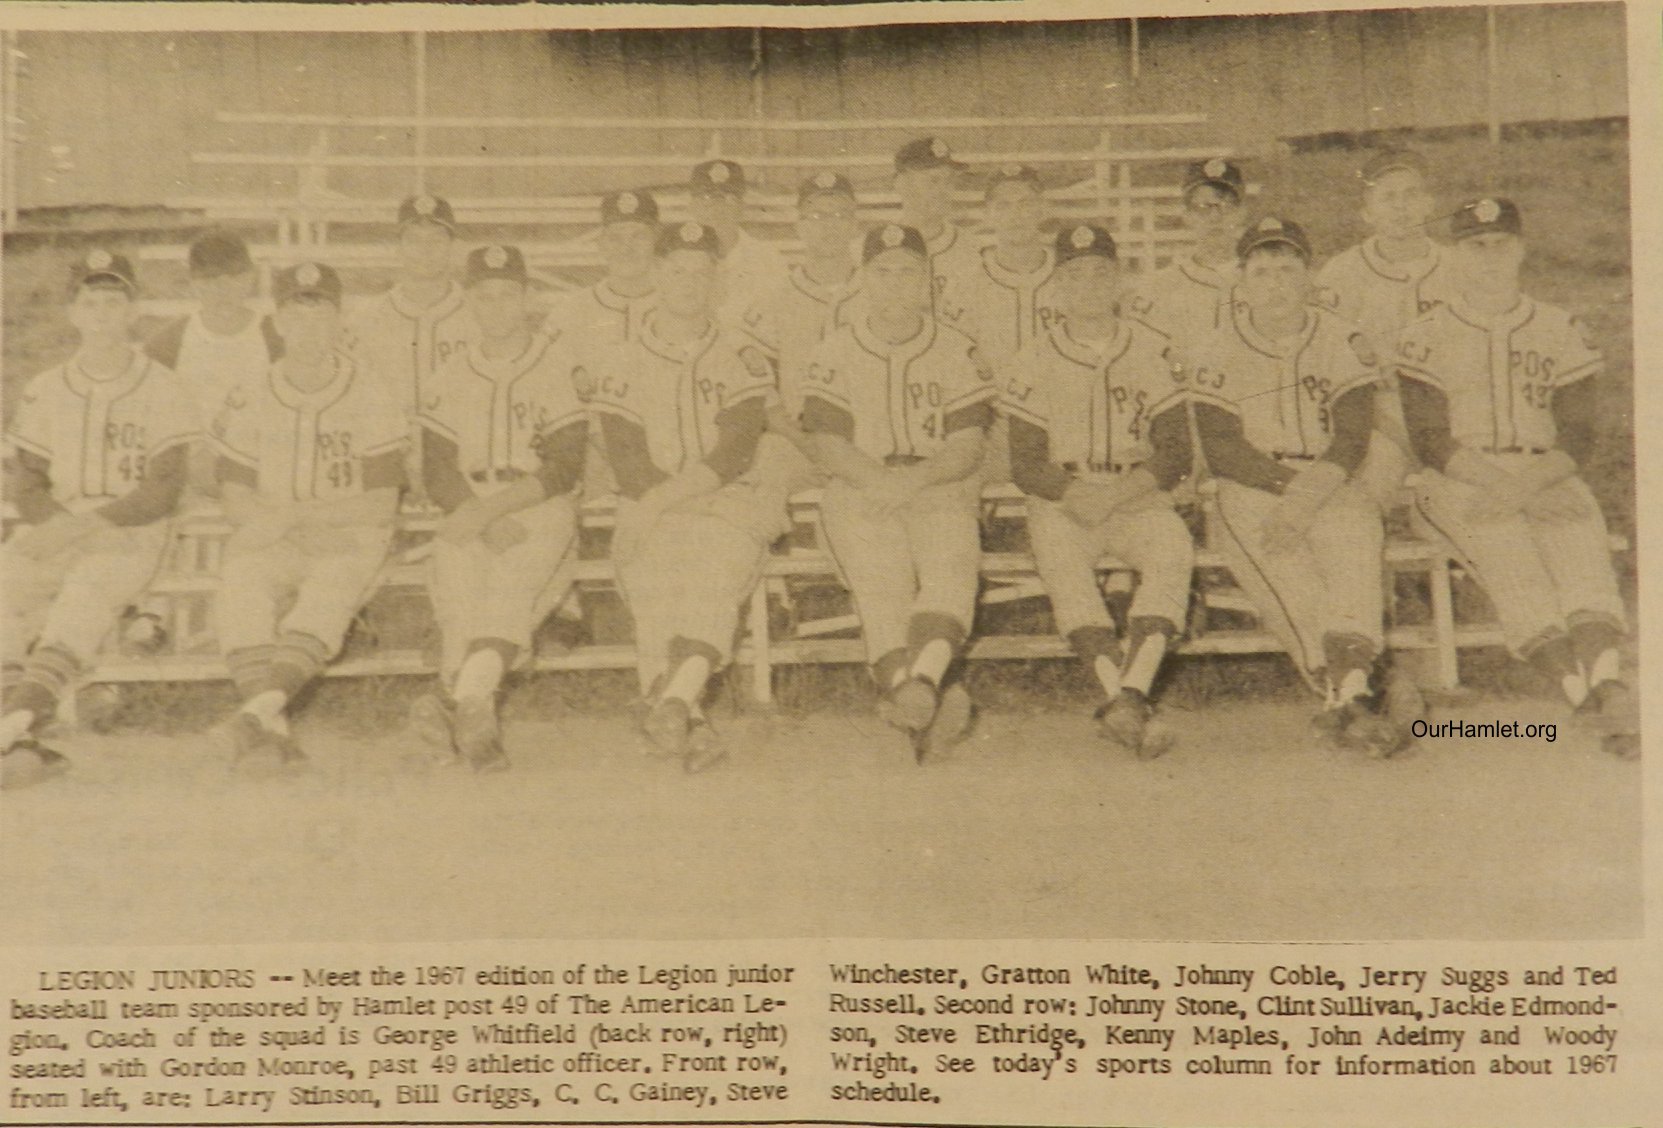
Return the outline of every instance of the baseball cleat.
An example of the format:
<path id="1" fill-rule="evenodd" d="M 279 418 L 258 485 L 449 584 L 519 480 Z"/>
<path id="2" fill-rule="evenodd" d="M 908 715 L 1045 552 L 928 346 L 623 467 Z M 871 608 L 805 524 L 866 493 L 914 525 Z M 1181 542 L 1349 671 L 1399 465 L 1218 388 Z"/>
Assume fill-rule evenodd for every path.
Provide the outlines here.
<path id="1" fill-rule="evenodd" d="M 254 777 L 267 777 L 292 774 L 306 769 L 307 758 L 291 735 L 268 728 L 252 713 L 238 712 L 230 723 L 235 755 L 233 770 Z"/>
<path id="2" fill-rule="evenodd" d="M 929 727 L 937 712 L 938 699 L 936 690 L 925 678 L 914 676 L 888 692 L 879 701 L 877 710 L 879 718 L 886 723 L 910 733 L 918 733 Z"/>
<path id="3" fill-rule="evenodd" d="M 1358 707 L 1340 735 L 1340 747 L 1363 751 L 1371 758 L 1384 759 L 1390 758 L 1405 750 L 1412 742 L 1408 727 L 1396 724 L 1389 717 Z"/>
<path id="4" fill-rule="evenodd" d="M 409 730 L 433 749 L 454 752 L 454 706 L 445 698 L 437 694 L 425 694 L 412 701 L 408 716 Z"/>
<path id="5" fill-rule="evenodd" d="M 691 720 L 687 736 L 683 762 L 684 771 L 689 774 L 697 774 L 712 768 L 727 757 L 727 749 L 714 728 L 706 718 L 699 716 Z"/>
<path id="6" fill-rule="evenodd" d="M 1153 720 L 1153 708 L 1145 695 L 1124 688 L 1116 698 L 1099 707 L 1094 714 L 1100 734 L 1104 739 L 1132 753 L 1141 759 L 1154 759 L 1170 749 L 1174 738 L 1169 728 Z"/>
<path id="7" fill-rule="evenodd" d="M 1341 705 L 1328 705 L 1311 717 L 1311 726 L 1316 735 L 1327 745 L 1342 745 L 1344 732 L 1360 707 L 1353 702 Z"/>
<path id="8" fill-rule="evenodd" d="M 42 783 L 65 773 L 70 768 L 70 761 L 60 753 L 44 746 L 31 738 L 24 738 L 0 754 L 0 790 L 17 790 Z"/>
<path id="9" fill-rule="evenodd" d="M 1607 680 L 1594 687 L 1577 712 L 1586 716 L 1591 728 L 1598 735 L 1604 750 L 1622 759 L 1638 759 L 1640 755 L 1638 704 L 1632 690 L 1622 682 Z"/>
<path id="10" fill-rule="evenodd" d="M 974 704 L 962 683 L 954 682 L 943 690 L 933 718 L 926 729 L 919 734 L 914 747 L 915 758 L 918 763 L 945 755 L 964 740 L 969 734 L 974 722 L 975 714 Z"/>
<path id="11" fill-rule="evenodd" d="M 492 701 L 486 700 L 467 700 L 457 703 L 453 726 L 455 748 L 476 772 L 493 772 L 505 770 L 510 766 L 501 738 L 500 729 Z"/>
<path id="12" fill-rule="evenodd" d="M 652 744 L 659 752 L 668 757 L 686 758 L 689 743 L 691 712 L 687 703 L 677 698 L 663 698 L 653 705 L 643 722 L 643 730 Z"/>

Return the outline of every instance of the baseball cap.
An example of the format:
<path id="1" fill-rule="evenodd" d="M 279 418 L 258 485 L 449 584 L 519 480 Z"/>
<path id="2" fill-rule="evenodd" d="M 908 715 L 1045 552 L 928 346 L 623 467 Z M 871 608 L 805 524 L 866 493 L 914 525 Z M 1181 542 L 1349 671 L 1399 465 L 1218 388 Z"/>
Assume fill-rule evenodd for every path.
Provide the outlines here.
<path id="1" fill-rule="evenodd" d="M 924 259 L 928 259 L 927 245 L 922 235 L 916 228 L 895 224 L 885 224 L 869 230 L 863 240 L 862 263 L 868 263 L 878 256 L 891 250 L 906 250 Z"/>
<path id="2" fill-rule="evenodd" d="M 682 224 L 664 227 L 655 244 L 655 255 L 663 256 L 682 250 L 704 251 L 714 257 L 720 257 L 719 243 L 714 229 L 696 222 L 687 222 Z"/>
<path id="3" fill-rule="evenodd" d="M 854 201 L 855 192 L 851 182 L 843 175 L 827 171 L 822 171 L 802 181 L 799 187 L 797 197 L 799 206 L 816 195 L 839 195 Z"/>
<path id="4" fill-rule="evenodd" d="M 1081 224 L 1059 230 L 1055 243 L 1055 264 L 1059 267 L 1077 258 L 1096 256 L 1117 261 L 1117 247 L 1110 233 L 1104 228 L 1089 224 Z"/>
<path id="5" fill-rule="evenodd" d="M 964 164 L 955 159 L 948 144 L 939 137 L 926 137 L 909 141 L 895 152 L 894 163 L 896 173 L 929 170 L 942 167 L 963 168 Z"/>
<path id="6" fill-rule="evenodd" d="M 288 302 L 307 297 L 321 297 L 339 306 L 342 298 L 342 285 L 338 273 L 326 264 L 308 261 L 297 264 L 278 272 L 273 279 L 273 302 L 280 306 Z"/>
<path id="7" fill-rule="evenodd" d="M 1011 183 L 1022 183 L 1030 185 L 1035 191 L 1042 191 L 1042 183 L 1038 173 L 1032 167 L 1017 163 L 1008 163 L 995 170 L 988 182 L 985 196 L 990 197 L 995 189 L 1004 184 Z"/>
<path id="8" fill-rule="evenodd" d="M 519 248 L 511 245 L 492 244 L 474 249 L 467 257 L 464 273 L 464 285 L 470 286 L 489 279 L 506 279 L 524 284 L 529 279 L 523 255 Z"/>
<path id="9" fill-rule="evenodd" d="M 449 202 L 441 197 L 428 194 L 422 194 L 407 198 L 400 205 L 398 212 L 398 223 L 401 227 L 414 223 L 430 223 L 443 227 L 454 234 L 456 225 L 453 210 Z"/>
<path id="10" fill-rule="evenodd" d="M 601 222 L 603 226 L 619 222 L 635 222 L 654 224 L 659 223 L 659 210 L 655 198 L 648 192 L 641 190 L 629 190 L 607 194 L 601 201 Z"/>
<path id="11" fill-rule="evenodd" d="M 230 231 L 214 230 L 203 234 L 191 243 L 187 257 L 189 273 L 194 277 L 210 278 L 242 274 L 253 270 L 253 262 L 246 244 L 240 237 Z"/>
<path id="12" fill-rule="evenodd" d="M 1472 236 L 1494 232 L 1522 235 L 1522 218 L 1517 207 L 1511 200 L 1500 197 L 1484 197 L 1466 201 L 1451 217 L 1450 228 L 1452 238 L 1458 241 Z"/>
<path id="13" fill-rule="evenodd" d="M 703 162 L 695 166 L 690 174 L 689 185 L 695 195 L 723 194 L 742 197 L 746 189 L 746 178 L 743 168 L 733 160 L 717 159 Z"/>
<path id="14" fill-rule="evenodd" d="M 1386 149 L 1373 154 L 1361 167 L 1359 174 L 1365 184 L 1371 185 L 1376 183 L 1387 174 L 1394 171 L 1413 171 L 1425 177 L 1429 174 L 1429 166 L 1425 158 L 1417 152 L 1405 149 Z"/>
<path id="15" fill-rule="evenodd" d="M 73 291 L 96 281 L 114 281 L 126 289 L 130 296 L 136 293 L 138 289 L 135 272 L 129 258 L 98 247 L 71 266 L 71 287 Z"/>
<path id="16" fill-rule="evenodd" d="M 1245 194 L 1245 183 L 1243 175 L 1239 167 L 1223 157 L 1216 157 L 1193 163 L 1188 166 L 1181 192 L 1186 196 L 1195 188 L 1206 185 L 1227 189 L 1233 193 L 1239 201 Z"/>
<path id="17" fill-rule="evenodd" d="M 1313 255 L 1308 238 L 1300 225 L 1290 220 L 1274 216 L 1267 216 L 1251 224 L 1238 242 L 1237 249 L 1238 258 L 1244 260 L 1254 251 L 1263 247 L 1279 244 L 1293 248 L 1308 262 Z"/>

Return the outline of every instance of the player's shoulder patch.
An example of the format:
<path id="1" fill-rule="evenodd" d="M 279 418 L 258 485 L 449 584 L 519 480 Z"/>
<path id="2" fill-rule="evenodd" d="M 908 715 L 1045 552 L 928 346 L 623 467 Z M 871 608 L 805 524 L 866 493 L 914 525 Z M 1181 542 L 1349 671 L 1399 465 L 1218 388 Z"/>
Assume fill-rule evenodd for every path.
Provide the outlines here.
<path id="1" fill-rule="evenodd" d="M 994 378 L 994 372 L 992 366 L 980 352 L 976 344 L 970 343 L 966 355 L 976 372 L 979 379 L 985 382 L 991 382 Z"/>
<path id="2" fill-rule="evenodd" d="M 1310 298 L 1312 304 L 1331 312 L 1338 312 L 1340 307 L 1340 299 L 1338 291 L 1331 286 L 1324 286 L 1313 287 Z"/>
<path id="3" fill-rule="evenodd" d="M 1377 353 L 1365 335 L 1359 330 L 1353 330 L 1347 338 L 1349 346 L 1359 363 L 1366 367 L 1373 368 L 1378 366 L 1379 360 Z"/>
<path id="4" fill-rule="evenodd" d="M 737 351 L 740 360 L 749 374 L 757 380 L 774 380 L 774 371 L 768 360 L 757 346 L 747 344 L 739 347 Z"/>
<path id="5" fill-rule="evenodd" d="M 1583 347 L 1591 351 L 1599 351 L 1600 344 L 1592 328 L 1584 318 L 1579 315 L 1570 315 L 1569 320 L 1569 327 L 1576 335 Z"/>
<path id="6" fill-rule="evenodd" d="M 586 402 L 592 399 L 598 388 L 598 381 L 587 365 L 578 365 L 573 367 L 570 376 L 575 393 L 580 401 Z"/>

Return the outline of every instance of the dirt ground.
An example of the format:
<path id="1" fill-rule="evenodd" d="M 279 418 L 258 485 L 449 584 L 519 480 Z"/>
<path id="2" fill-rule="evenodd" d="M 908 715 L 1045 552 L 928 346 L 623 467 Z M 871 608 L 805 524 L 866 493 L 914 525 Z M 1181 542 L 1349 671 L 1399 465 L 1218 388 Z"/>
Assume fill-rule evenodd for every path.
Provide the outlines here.
<path id="1" fill-rule="evenodd" d="M 1302 703 L 1231 704 L 1172 714 L 1183 744 L 1162 760 L 1140 764 L 1099 744 L 1085 715 L 992 713 L 950 761 L 917 768 L 900 739 L 863 714 L 747 714 L 726 720 L 731 761 L 702 777 L 646 756 L 620 716 L 510 725 L 512 772 L 494 777 L 410 769 L 408 739 L 309 734 L 314 771 L 297 780 L 255 781 L 234 776 L 213 737 L 82 736 L 64 741 L 76 768 L 52 785 L 3 797 L 0 879 L 7 942 L 20 945 L 433 940 L 500 938 L 1040 937 L 1267 940 L 1624 938 L 1641 932 L 1640 766 L 1608 758 L 1552 705 L 1496 699 L 1436 712 L 1436 719 L 1557 721 L 1558 741 L 1430 740 L 1391 763 L 1316 748 Z"/>

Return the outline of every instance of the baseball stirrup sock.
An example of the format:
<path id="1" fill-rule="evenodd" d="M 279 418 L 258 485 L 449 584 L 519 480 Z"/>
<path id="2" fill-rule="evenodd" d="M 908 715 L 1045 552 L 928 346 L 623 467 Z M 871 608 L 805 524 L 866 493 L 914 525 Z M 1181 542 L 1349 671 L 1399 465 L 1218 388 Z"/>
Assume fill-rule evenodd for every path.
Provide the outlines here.
<path id="1" fill-rule="evenodd" d="M 232 681 L 240 699 L 245 701 L 272 687 L 271 682 L 271 663 L 275 648 L 271 643 L 231 650 L 225 657 Z"/>
<path id="2" fill-rule="evenodd" d="M 6 713 L 0 720 L 0 749 L 8 749 L 24 737 L 34 725 L 36 714 L 28 708 L 18 708 Z"/>
<path id="3" fill-rule="evenodd" d="M 506 672 L 518 656 L 519 646 L 504 640 L 491 638 L 476 640 L 472 645 L 455 678 L 453 696 L 458 701 L 465 699 L 486 700 L 494 697 Z"/>
<path id="4" fill-rule="evenodd" d="M 1121 672 L 1122 654 L 1119 642 L 1112 630 L 1101 626 L 1087 626 L 1074 629 L 1067 634 L 1067 640 L 1111 700 L 1117 696 L 1121 687 Z"/>
<path id="5" fill-rule="evenodd" d="M 1133 619 L 1129 625 L 1128 659 L 1121 679 L 1122 687 L 1136 691 L 1147 697 L 1168 647 L 1169 639 L 1176 634 L 1176 626 L 1165 618 L 1154 616 L 1141 616 Z"/>
<path id="6" fill-rule="evenodd" d="M 289 695 L 280 689 L 269 689 L 255 695 L 243 704 L 240 711 L 255 716 L 268 728 L 282 732 L 287 732 L 287 723 L 284 712 L 289 700 Z"/>
<path id="7" fill-rule="evenodd" d="M 1335 695 L 1340 705 L 1369 695 L 1369 673 L 1378 654 L 1378 648 L 1367 638 L 1358 634 L 1330 632 L 1324 635 L 1323 645 L 1330 683 L 1335 689 Z"/>
<path id="8" fill-rule="evenodd" d="M 285 631 L 279 637 L 273 651 L 270 676 L 273 684 L 291 698 L 321 672 L 329 656 L 329 648 L 319 639 L 301 632 Z"/>
<path id="9" fill-rule="evenodd" d="M 660 698 L 674 698 L 690 704 L 698 701 L 703 694 L 709 678 L 720 662 L 720 652 L 708 643 L 678 636 L 669 644 L 668 657 L 671 669 Z"/>
<path id="10" fill-rule="evenodd" d="M 963 626 L 955 617 L 935 612 L 917 612 L 910 618 L 908 630 L 909 651 L 913 654 L 908 674 L 926 679 L 933 685 L 939 685 L 968 634 Z"/>
<path id="11" fill-rule="evenodd" d="M 1586 616 L 1573 616 L 1569 631 L 1570 643 L 1580 670 L 1588 687 L 1597 686 L 1603 682 L 1618 680 L 1620 675 L 1620 656 L 1618 648 L 1622 638 L 1622 631 L 1604 615 L 1590 614 Z"/>
<path id="12" fill-rule="evenodd" d="M 879 657 L 872 665 L 872 677 L 880 692 L 885 692 L 898 686 L 907 678 L 908 654 L 904 648 L 896 648 Z"/>
<path id="13" fill-rule="evenodd" d="M 81 670 L 81 663 L 72 652 L 60 646 L 45 644 L 35 646 L 28 657 L 19 679 L 6 696 L 6 708 L 26 710 L 33 713 L 33 723 L 43 723 L 54 715 L 58 703 L 77 679 Z"/>
<path id="14" fill-rule="evenodd" d="M 1520 648 L 1520 655 L 1553 680 L 1573 707 L 1580 707 L 1588 696 L 1589 682 L 1578 662 L 1570 636 L 1555 629 L 1540 636 Z"/>

